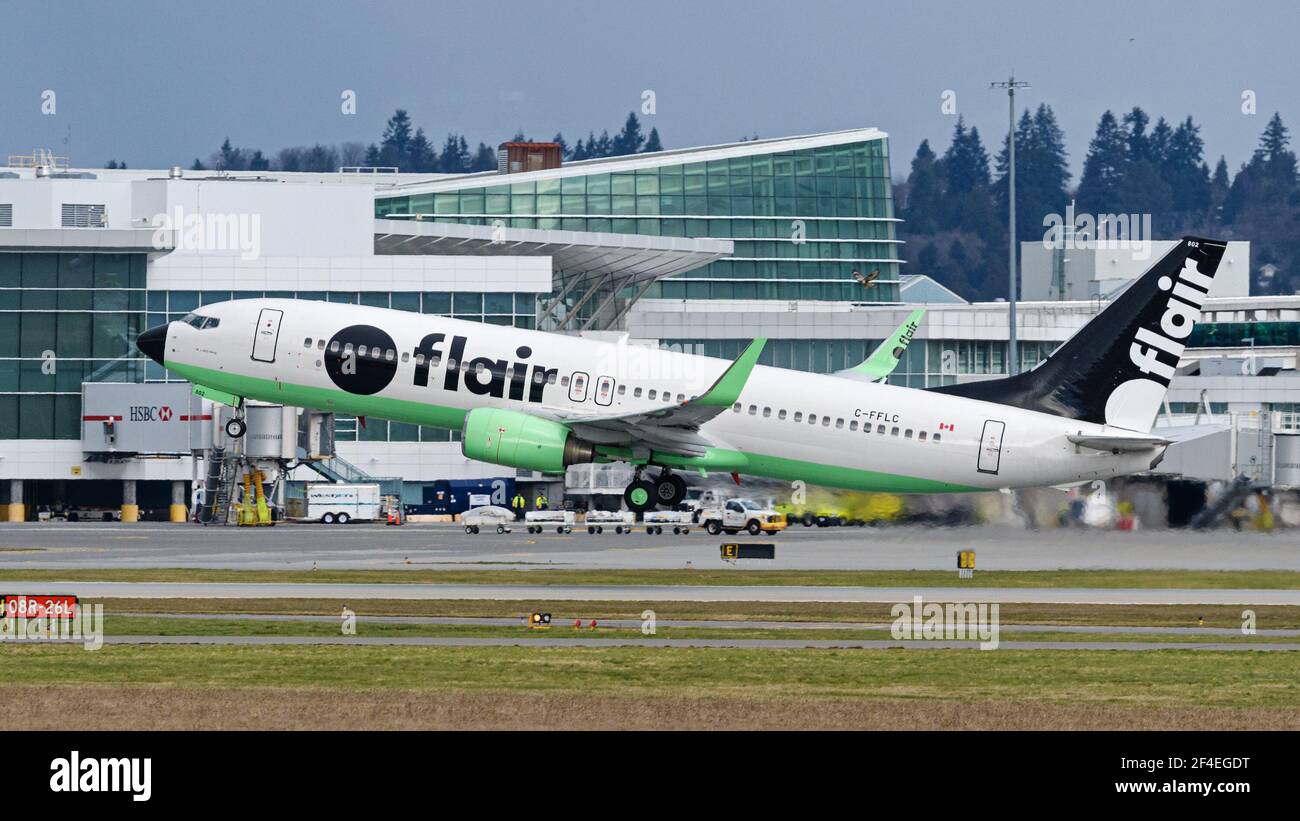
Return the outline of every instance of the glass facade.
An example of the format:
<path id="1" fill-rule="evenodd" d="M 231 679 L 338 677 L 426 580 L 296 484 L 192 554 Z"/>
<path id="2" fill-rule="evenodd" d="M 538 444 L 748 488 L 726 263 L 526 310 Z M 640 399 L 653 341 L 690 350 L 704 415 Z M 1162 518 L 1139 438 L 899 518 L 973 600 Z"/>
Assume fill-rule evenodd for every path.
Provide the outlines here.
<path id="1" fill-rule="evenodd" d="M 1008 343 L 1004 341 L 978 340 L 918 340 L 909 346 L 889 380 L 891 384 L 920 388 L 954 384 L 958 375 L 1005 375 Z M 849 368 L 863 361 L 882 340 L 835 340 L 769 339 L 759 359 L 759 364 L 819 373 L 829 373 Z M 731 359 L 737 358 L 751 340 L 747 339 L 724 340 L 663 340 L 661 346 L 675 351 Z M 1021 371 L 1028 370 L 1047 357 L 1060 344 L 1053 342 L 1019 341 Z"/>
<path id="2" fill-rule="evenodd" d="M 143 325 L 146 300 L 146 255 L 128 253 L 5 253 L 0 253 L 0 439 L 80 439 L 81 429 L 81 383 L 93 381 L 121 382 L 140 381 L 144 376 L 144 360 L 132 344 Z"/>
<path id="3" fill-rule="evenodd" d="M 1187 346 L 1193 348 L 1226 347 L 1238 348 L 1250 345 L 1244 340 L 1253 339 L 1256 347 L 1279 346 L 1300 346 L 1300 322 L 1288 321 L 1260 321 L 1256 322 L 1200 323 L 1194 327 Z"/>
<path id="4" fill-rule="evenodd" d="M 145 358 L 133 345 L 140 330 L 177 320 L 199 306 L 234 299 L 271 297 L 309 299 L 408 310 L 492 324 L 529 328 L 535 324 L 536 293 L 462 292 L 248 291 L 147 291 L 145 254 L 43 253 L 0 253 L 0 439 L 79 439 L 81 434 L 81 384 L 94 381 L 117 382 L 166 381 L 170 377 L 161 366 Z M 419 441 L 420 432 L 407 426 L 376 421 L 359 430 L 355 420 L 343 418 L 337 424 L 340 439 Z M 426 431 L 424 441 L 449 441 L 448 431 Z"/>
<path id="5" fill-rule="evenodd" d="M 879 303 L 899 302 L 899 263 L 896 249 L 887 142 L 877 139 L 847 144 L 688 163 L 677 156 L 665 156 L 661 165 L 620 172 L 601 171 L 602 164 L 570 166 L 567 174 L 549 179 L 483 184 L 482 177 L 466 181 L 463 189 L 376 199 L 376 216 L 434 215 L 441 223 L 503 224 L 508 227 L 732 239 L 735 255 L 653 285 L 647 298 L 832 300 Z M 875 286 L 867 289 L 851 276 L 855 270 L 864 275 L 879 270 Z"/>

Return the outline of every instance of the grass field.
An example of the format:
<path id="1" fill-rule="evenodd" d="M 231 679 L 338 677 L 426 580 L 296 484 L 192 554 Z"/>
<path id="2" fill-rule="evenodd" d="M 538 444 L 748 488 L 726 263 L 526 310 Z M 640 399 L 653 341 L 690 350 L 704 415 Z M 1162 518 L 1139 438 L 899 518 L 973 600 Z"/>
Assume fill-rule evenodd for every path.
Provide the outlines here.
<path id="1" fill-rule="evenodd" d="M 740 620 L 885 622 L 891 620 L 890 604 L 829 602 L 628 602 L 444 600 L 366 600 L 346 602 L 359 615 L 486 617 L 516 617 L 533 612 L 551 612 L 557 622 L 585 619 L 640 619 L 643 611 L 653 610 L 659 619 L 698 620 L 703 619 Z M 1243 607 L 1223 605 L 1105 605 L 1008 603 L 1000 605 L 1000 617 L 1003 623 L 1022 624 L 1240 628 Z M 345 602 L 341 599 L 114 599 L 103 600 L 106 614 L 137 613 L 229 613 L 339 616 Z M 1300 628 L 1300 606 L 1262 606 L 1253 608 L 1259 628 Z"/>
<path id="2" fill-rule="evenodd" d="M 262 636 L 335 637 L 341 635 L 339 622 L 286 620 L 165 618 L 154 616 L 105 616 L 104 633 L 109 636 Z M 535 631 L 519 625 L 431 624 L 375 622 L 359 622 L 356 635 L 374 637 L 502 638 L 524 641 L 543 637 L 646 639 L 639 628 L 600 626 L 594 630 L 587 626 L 577 630 L 569 623 L 558 622 L 549 630 Z M 737 627 L 684 626 L 658 626 L 653 639 L 733 639 L 847 641 L 886 640 L 891 637 L 888 626 L 854 628 L 812 629 L 760 627 Z M 1266 635 L 1228 635 L 1185 633 L 1153 635 L 1116 632 L 1026 632 L 1004 627 L 1000 632 L 1000 640 L 1095 642 L 1130 641 L 1207 642 L 1296 642 L 1293 638 L 1279 638 Z"/>
<path id="3" fill-rule="evenodd" d="M 67 646 L 0 646 L 0 692 L 24 707 L 0 715 L 0 728 L 49 727 L 75 720 L 79 728 L 132 720 L 137 727 L 243 726 L 261 716 L 276 726 L 510 726 L 800 726 L 956 726 L 1091 727 L 1112 726 L 1300 728 L 1300 654 L 1187 651 L 995 651 L 718 650 L 627 648 L 524 648 L 108 646 L 94 653 Z M 406 705 L 407 715 L 389 714 L 384 705 Z M 171 705 L 166 713 L 147 707 L 152 701 Z M 496 704 L 488 717 L 472 705 Z"/>
<path id="4" fill-rule="evenodd" d="M 500 570 L 469 569 L 461 570 L 332 570 L 298 571 L 234 570 L 185 568 L 137 569 L 0 569 L 0 583 L 54 581 L 264 583 L 374 583 L 580 585 L 705 585 L 754 586 L 775 585 L 885 587 L 1134 588 L 1165 589 L 1300 589 L 1300 572 L 1276 570 L 1065 570 L 1043 571 L 977 571 L 973 580 L 960 581 L 953 571 L 743 570 L 646 569 L 642 570 L 582 570 L 560 569 Z"/>

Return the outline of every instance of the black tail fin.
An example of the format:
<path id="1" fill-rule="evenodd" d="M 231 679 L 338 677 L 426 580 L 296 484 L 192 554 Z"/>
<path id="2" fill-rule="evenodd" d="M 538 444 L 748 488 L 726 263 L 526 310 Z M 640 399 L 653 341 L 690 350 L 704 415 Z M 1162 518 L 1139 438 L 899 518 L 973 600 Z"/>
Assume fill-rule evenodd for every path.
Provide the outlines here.
<path id="1" fill-rule="evenodd" d="M 1182 241 L 1035 369 L 1009 378 L 934 388 L 938 392 L 971 398 L 1142 432 L 1149 432 L 1213 281 L 1226 246 L 1225 242 L 1185 236 Z"/>

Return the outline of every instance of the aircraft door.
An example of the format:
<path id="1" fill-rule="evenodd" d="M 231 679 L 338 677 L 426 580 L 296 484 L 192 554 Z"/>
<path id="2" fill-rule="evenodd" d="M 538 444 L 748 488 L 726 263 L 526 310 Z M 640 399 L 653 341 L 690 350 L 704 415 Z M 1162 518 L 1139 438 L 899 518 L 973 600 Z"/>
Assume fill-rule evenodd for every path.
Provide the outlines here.
<path id="1" fill-rule="evenodd" d="M 1005 423 L 997 420 L 986 420 L 981 438 L 977 469 L 982 473 L 995 474 L 999 473 L 1001 451 L 1005 430 Z"/>
<path id="2" fill-rule="evenodd" d="M 569 391 L 569 399 L 574 402 L 585 402 L 588 390 L 589 375 L 584 372 L 576 372 L 571 375 Z"/>
<path id="3" fill-rule="evenodd" d="M 274 362 L 280 327 L 283 315 L 283 311 L 276 309 L 261 309 L 254 337 L 251 358 L 256 361 L 267 362 Z"/>
<path id="4" fill-rule="evenodd" d="M 597 379 L 595 396 L 594 397 L 596 404 L 604 406 L 608 406 L 612 403 L 612 399 L 614 391 L 615 381 L 612 377 L 606 376 L 602 376 Z"/>

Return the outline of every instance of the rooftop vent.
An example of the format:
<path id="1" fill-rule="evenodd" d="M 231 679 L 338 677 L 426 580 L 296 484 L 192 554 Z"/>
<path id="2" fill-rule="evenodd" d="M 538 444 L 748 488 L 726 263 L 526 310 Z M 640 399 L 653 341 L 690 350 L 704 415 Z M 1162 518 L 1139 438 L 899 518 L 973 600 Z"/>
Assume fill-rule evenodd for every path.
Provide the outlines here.
<path id="1" fill-rule="evenodd" d="M 537 171 L 561 167 L 563 150 L 561 144 L 550 142 L 503 142 L 498 147 L 498 173 L 516 173 Z"/>
<path id="2" fill-rule="evenodd" d="M 182 167 L 178 165 L 175 165 L 169 168 L 168 177 L 171 179 L 182 179 L 184 175 Z"/>

